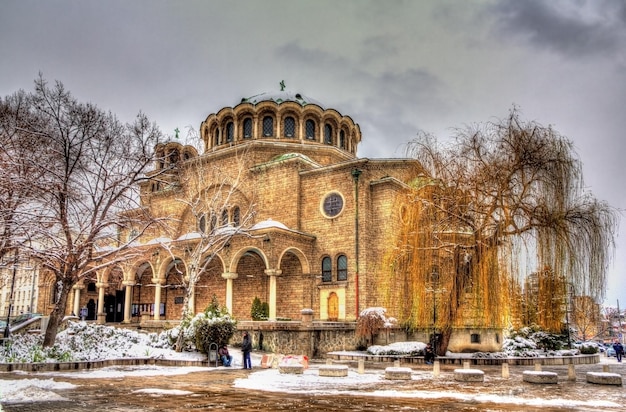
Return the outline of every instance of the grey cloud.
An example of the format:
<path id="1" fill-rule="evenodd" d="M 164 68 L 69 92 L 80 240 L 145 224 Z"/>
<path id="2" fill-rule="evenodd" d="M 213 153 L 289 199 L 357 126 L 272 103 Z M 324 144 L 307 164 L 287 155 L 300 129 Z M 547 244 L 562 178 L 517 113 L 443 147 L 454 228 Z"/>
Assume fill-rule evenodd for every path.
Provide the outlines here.
<path id="1" fill-rule="evenodd" d="M 496 29 L 499 33 L 510 36 L 526 38 L 537 47 L 551 50 L 565 55 L 582 57 L 614 52 L 620 50 L 626 40 L 626 3 L 620 0 L 602 0 L 570 2 L 565 3 L 554 1 L 532 0 L 523 1 L 513 0 L 503 0 L 489 9 L 497 18 Z"/>

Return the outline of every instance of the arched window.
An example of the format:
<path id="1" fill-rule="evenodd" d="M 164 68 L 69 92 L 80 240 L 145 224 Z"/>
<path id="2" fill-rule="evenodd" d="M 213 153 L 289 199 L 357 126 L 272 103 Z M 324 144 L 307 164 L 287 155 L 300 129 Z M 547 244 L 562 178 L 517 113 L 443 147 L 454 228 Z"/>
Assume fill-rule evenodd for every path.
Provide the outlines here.
<path id="1" fill-rule="evenodd" d="M 220 226 L 225 226 L 227 225 L 229 221 L 228 216 L 228 210 L 224 209 L 222 212 L 221 217 Z"/>
<path id="2" fill-rule="evenodd" d="M 324 143 L 327 144 L 332 145 L 332 128 L 329 124 L 325 124 L 324 127 Z"/>
<path id="3" fill-rule="evenodd" d="M 330 257 L 324 257 L 322 261 L 322 281 L 325 282 L 331 282 L 332 280 L 332 262 Z"/>
<path id="4" fill-rule="evenodd" d="M 202 233 L 206 233 L 207 225 L 207 221 L 206 214 L 202 214 L 198 220 L 198 230 Z"/>
<path id="5" fill-rule="evenodd" d="M 236 205 L 233 209 L 232 214 L 232 219 L 233 225 L 237 227 L 240 226 L 240 208 L 237 206 Z"/>
<path id="6" fill-rule="evenodd" d="M 210 230 L 211 232 L 215 230 L 217 226 L 217 216 L 212 211 L 210 219 Z"/>
<path id="7" fill-rule="evenodd" d="M 273 118 L 269 116 L 267 116 L 263 118 L 263 134 L 265 137 L 269 137 L 273 136 L 274 127 L 273 124 Z"/>
<path id="8" fill-rule="evenodd" d="M 226 141 L 229 142 L 233 142 L 234 140 L 234 123 L 232 122 L 228 122 L 226 126 L 226 132 L 227 136 Z"/>
<path id="9" fill-rule="evenodd" d="M 219 145 L 219 130 L 217 127 L 214 132 L 214 145 Z"/>
<path id="10" fill-rule="evenodd" d="M 345 149 L 345 133 L 342 129 L 340 132 L 339 145 L 339 146 L 341 149 Z"/>
<path id="11" fill-rule="evenodd" d="M 174 149 L 170 151 L 168 155 L 168 163 L 170 167 L 176 166 L 179 160 L 179 153 L 177 149 Z"/>
<path id="12" fill-rule="evenodd" d="M 252 120 L 251 118 L 247 118 L 245 119 L 244 120 L 243 126 L 244 132 L 244 138 L 251 138 L 252 136 Z"/>
<path id="13" fill-rule="evenodd" d="M 310 140 L 315 140 L 315 121 L 308 119 L 305 124 L 305 128 L 306 138 Z"/>
<path id="14" fill-rule="evenodd" d="M 340 255 L 337 259 L 337 280 L 340 281 L 346 281 L 347 279 L 347 257 L 344 255 Z"/>
<path id="15" fill-rule="evenodd" d="M 295 121 L 293 117 L 286 117 L 284 121 L 284 133 L 286 137 L 294 137 L 295 135 Z"/>

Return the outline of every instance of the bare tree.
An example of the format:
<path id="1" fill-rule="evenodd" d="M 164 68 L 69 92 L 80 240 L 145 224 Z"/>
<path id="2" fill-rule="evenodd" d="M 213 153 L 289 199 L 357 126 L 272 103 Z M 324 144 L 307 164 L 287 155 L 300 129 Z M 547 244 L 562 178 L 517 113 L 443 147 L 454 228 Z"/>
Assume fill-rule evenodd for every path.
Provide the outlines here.
<path id="1" fill-rule="evenodd" d="M 20 241 L 23 242 L 29 237 L 28 224 L 31 220 L 28 210 L 30 201 L 34 193 L 32 182 L 38 180 L 41 176 L 41 171 L 30 163 L 23 160 L 31 157 L 30 153 L 38 144 L 38 136 L 27 132 L 29 126 L 38 122 L 38 118 L 32 113 L 28 95 L 23 90 L 5 98 L 0 103 L 0 260 L 8 254 L 16 254 Z"/>
<path id="2" fill-rule="evenodd" d="M 139 235 L 154 222 L 147 214 L 136 212 L 142 210 L 136 190 L 138 182 L 145 179 L 144 173 L 154 161 L 153 149 L 161 137 L 161 131 L 140 112 L 133 124 L 122 124 L 113 114 L 104 112 L 91 103 L 78 103 L 59 81 L 51 88 L 41 75 L 35 81 L 35 91 L 27 96 L 24 101 L 28 108 L 22 113 L 9 110 L 8 116 L 16 116 L 17 120 L 9 132 L 19 140 L 37 140 L 15 161 L 19 165 L 26 165 L 34 171 L 29 182 L 31 190 L 28 195 L 28 206 L 18 210 L 22 220 L 28 219 L 27 231 L 31 239 L 29 252 L 55 280 L 54 304 L 44 339 L 44 347 L 54 343 L 60 322 L 65 314 L 69 294 L 73 285 L 83 278 L 92 277 L 96 271 L 118 263 L 132 253 L 131 243 L 134 239 L 124 243 L 118 237 L 119 230 L 130 226 L 139 228 Z M 136 213 L 122 213 L 133 209 Z"/>
<path id="3" fill-rule="evenodd" d="M 176 200 L 186 205 L 186 217 L 182 223 L 197 228 L 189 240 L 187 265 L 185 276 L 181 276 L 184 293 L 181 323 L 184 328 L 194 314 L 190 304 L 200 277 L 211 265 L 216 257 L 235 236 L 250 236 L 249 229 L 255 215 L 254 189 L 245 175 L 248 170 L 247 151 L 243 149 L 233 155 L 233 159 L 228 168 L 221 167 L 201 157 L 182 165 L 186 169 L 181 171 L 181 187 L 185 188 L 185 196 Z M 176 345 L 177 350 L 182 351 L 183 347 L 184 333 L 179 333 Z"/>
<path id="4" fill-rule="evenodd" d="M 390 302 L 398 308 L 403 301 L 406 310 L 397 317 L 413 328 L 424 328 L 431 325 L 441 331 L 443 339 L 438 348 L 439 353 L 445 351 L 453 326 L 502 327 L 512 322 L 516 286 L 532 268 L 547 268 L 573 285 L 577 295 L 587 294 L 598 300 L 604 296 L 606 274 L 612 255 L 618 219 L 617 211 L 584 190 L 581 165 L 574 152 L 572 143 L 552 129 L 533 122 L 523 123 L 514 108 L 507 119 L 457 131 L 453 144 L 441 148 L 430 135 L 422 134 L 408 147 L 411 155 L 421 162 L 428 174 L 413 181 L 413 189 L 403 201 L 409 207 L 396 249 L 387 259 L 394 276 L 408 287 L 389 291 Z"/>
<path id="5" fill-rule="evenodd" d="M 572 321 L 575 326 L 577 339 L 584 341 L 594 338 L 600 334 L 600 307 L 590 296 L 576 296 L 572 299 L 571 306 Z"/>

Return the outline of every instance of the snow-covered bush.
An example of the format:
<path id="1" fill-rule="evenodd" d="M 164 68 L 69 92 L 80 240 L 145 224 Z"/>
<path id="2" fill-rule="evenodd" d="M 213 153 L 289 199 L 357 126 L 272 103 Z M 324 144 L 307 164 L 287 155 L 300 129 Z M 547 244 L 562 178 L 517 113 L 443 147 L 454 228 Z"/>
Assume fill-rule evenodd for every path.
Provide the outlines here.
<path id="1" fill-rule="evenodd" d="M 58 333 L 55 344 L 50 347 L 43 348 L 43 334 L 14 334 L 11 339 L 6 345 L 0 346 L 0 363 L 26 363 L 49 362 L 87 361 L 102 359 L 149 356 L 145 348 L 164 349 L 172 349 L 172 344 L 165 331 L 160 334 L 140 332 L 128 329 L 118 328 L 79 321 L 68 321 L 66 329 Z"/>
<path id="2" fill-rule="evenodd" d="M 189 328 L 185 333 L 193 335 L 196 348 L 202 352 L 207 352 L 210 344 L 214 343 L 219 346 L 227 344 L 232 337 L 236 329 L 236 320 L 232 318 L 225 307 L 220 307 L 215 298 L 211 305 L 202 313 L 198 314 L 191 320 Z"/>
<path id="3" fill-rule="evenodd" d="M 422 342 L 396 342 L 385 346 L 374 345 L 367 348 L 367 352 L 373 355 L 390 356 L 423 356 L 426 344 Z"/>

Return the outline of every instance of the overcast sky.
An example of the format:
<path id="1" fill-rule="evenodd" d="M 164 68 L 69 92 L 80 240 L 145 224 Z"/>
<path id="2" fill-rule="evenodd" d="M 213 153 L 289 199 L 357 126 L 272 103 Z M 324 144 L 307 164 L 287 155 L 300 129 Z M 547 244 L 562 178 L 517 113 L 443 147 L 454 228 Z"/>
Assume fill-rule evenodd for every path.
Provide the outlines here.
<path id="1" fill-rule="evenodd" d="M 360 126 L 364 138 L 357 155 L 370 158 L 404 157 L 406 144 L 422 129 L 445 141 L 455 128 L 505 117 L 514 104 L 520 107 L 523 119 L 551 126 L 574 142 L 584 166 L 585 182 L 594 196 L 621 210 L 626 209 L 626 158 L 626 12 L 625 0 L 380 1 L 182 1 L 0 0 L 0 96 L 22 89 L 33 91 L 33 82 L 40 71 L 48 81 L 60 80 L 77 98 L 113 112 L 123 121 L 130 121 L 142 110 L 168 135 L 191 126 L 197 130 L 206 116 L 258 93 L 279 90 L 279 81 L 284 80 L 288 90 L 309 96 L 353 118 Z M 615 261 L 610 269 L 606 303 L 626 308 L 626 222 L 622 222 Z"/>

